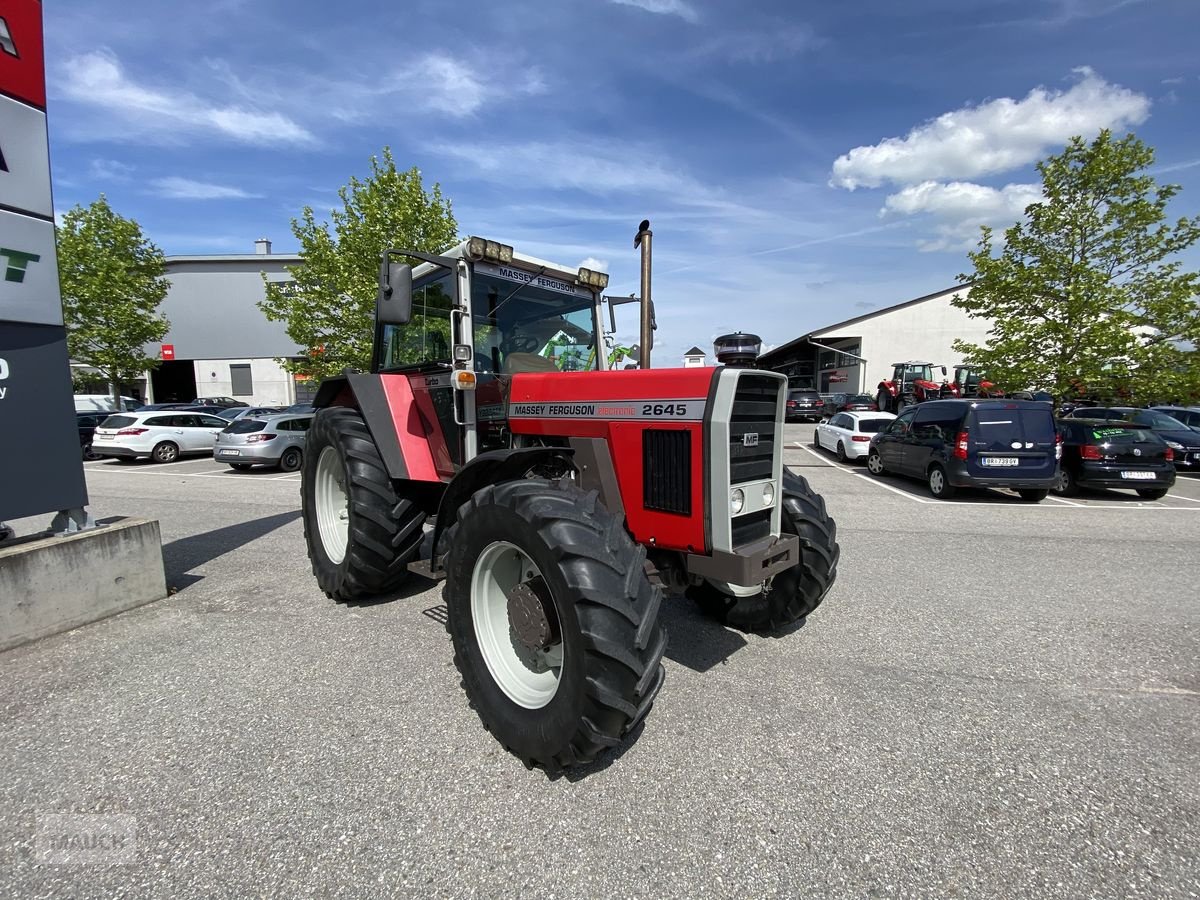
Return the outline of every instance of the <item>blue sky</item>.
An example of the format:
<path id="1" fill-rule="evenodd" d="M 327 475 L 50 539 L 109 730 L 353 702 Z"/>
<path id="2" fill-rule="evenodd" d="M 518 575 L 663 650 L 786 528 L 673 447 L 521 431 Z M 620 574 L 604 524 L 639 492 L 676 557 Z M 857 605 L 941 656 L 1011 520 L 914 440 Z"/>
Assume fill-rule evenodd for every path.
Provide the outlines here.
<path id="1" fill-rule="evenodd" d="M 401 166 L 416 165 L 452 199 L 461 234 L 480 234 L 571 266 L 597 260 L 611 275 L 610 294 L 637 290 L 636 226 L 646 216 L 655 231 L 656 366 L 729 329 L 755 331 L 771 346 L 820 326 L 951 286 L 982 223 L 1009 225 L 1034 195 L 1032 164 L 1078 134 L 1131 129 L 1157 149 L 1160 178 L 1184 185 L 1175 214 L 1200 212 L 1200 5 L 1193 0 L 865 0 L 844 4 L 702 0 L 534 0 L 479 3 L 239 0 L 183 5 L 152 0 L 62 0 L 45 6 L 50 128 L 56 208 L 91 202 L 101 191 L 169 254 L 251 252 L 255 237 L 270 237 L 277 252 L 298 249 L 288 224 L 304 204 L 328 211 L 339 188 L 387 144 Z M 633 337 L 633 312 L 620 325 Z"/>

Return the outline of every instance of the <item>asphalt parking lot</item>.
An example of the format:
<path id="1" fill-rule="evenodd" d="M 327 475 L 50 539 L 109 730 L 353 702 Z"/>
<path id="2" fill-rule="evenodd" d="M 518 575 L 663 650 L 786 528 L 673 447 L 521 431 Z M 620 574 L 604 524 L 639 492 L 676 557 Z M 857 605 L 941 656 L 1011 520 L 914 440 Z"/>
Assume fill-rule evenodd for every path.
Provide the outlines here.
<path id="1" fill-rule="evenodd" d="M 804 627 L 778 637 L 745 636 L 712 624 L 681 598 L 662 606 L 671 637 L 665 685 L 639 736 L 594 766 L 557 780 L 523 768 L 483 731 L 458 688 L 438 588 L 417 579 L 403 595 L 372 605 L 338 606 L 319 593 L 309 573 L 299 519 L 298 476 L 269 471 L 234 472 L 209 460 L 155 465 L 86 464 L 95 516 L 145 515 L 161 520 L 168 584 L 178 591 L 169 599 L 0 655 L 0 895 L 196 894 L 557 896 L 1188 897 L 1200 893 L 1200 615 L 1195 584 L 1200 538 L 1200 481 L 1186 476 L 1162 502 L 1115 493 L 1030 505 L 997 491 L 934 502 L 917 481 L 878 480 L 807 449 L 812 426 L 788 426 L 788 463 L 822 492 L 839 525 L 842 559 L 838 583 Z M 35 838 L 40 822 L 60 813 L 129 817 L 137 838 L 129 864 L 55 865 L 41 860 Z"/>

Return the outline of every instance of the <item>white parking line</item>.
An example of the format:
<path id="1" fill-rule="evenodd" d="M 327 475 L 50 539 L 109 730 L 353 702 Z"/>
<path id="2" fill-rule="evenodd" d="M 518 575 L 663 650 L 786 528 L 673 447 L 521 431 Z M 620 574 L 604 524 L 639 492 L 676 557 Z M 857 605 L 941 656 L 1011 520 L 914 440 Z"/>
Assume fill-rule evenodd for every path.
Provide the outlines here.
<path id="1" fill-rule="evenodd" d="M 1197 499 L 1177 494 L 1168 494 L 1167 497 L 1174 499 L 1178 499 L 1196 503 L 1200 503 L 1200 499 Z"/>
<path id="2" fill-rule="evenodd" d="M 275 477 L 268 477 L 248 475 L 233 472 L 223 473 L 184 472 L 174 473 L 167 471 L 145 471 L 118 469 L 104 470 L 106 474 L 112 474 L 125 477 L 170 477 L 183 479 L 198 478 L 216 478 L 231 481 L 239 480 L 268 481 L 277 481 L 282 479 Z"/>
<path id="3" fill-rule="evenodd" d="M 1049 494 L 1046 499 L 1056 502 L 1079 508 L 1084 508 L 1085 504 L 1078 503 L 1058 497 Z"/>

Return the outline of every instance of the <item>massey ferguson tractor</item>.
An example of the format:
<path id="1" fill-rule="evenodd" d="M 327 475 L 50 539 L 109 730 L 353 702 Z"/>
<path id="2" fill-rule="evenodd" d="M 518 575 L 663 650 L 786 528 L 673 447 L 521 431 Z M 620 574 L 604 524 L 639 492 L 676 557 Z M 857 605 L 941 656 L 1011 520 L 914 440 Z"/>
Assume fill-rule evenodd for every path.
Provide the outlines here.
<path id="1" fill-rule="evenodd" d="M 947 372 L 945 366 L 940 367 L 943 379 L 940 383 L 934 380 L 933 370 L 934 364 L 928 362 L 910 361 L 893 364 L 894 373 L 891 380 L 882 381 L 878 384 L 876 401 L 879 410 L 897 414 L 907 406 L 933 399 L 942 399 L 957 396 L 956 387 L 945 380 Z"/>
<path id="2" fill-rule="evenodd" d="M 782 465 L 786 378 L 773 372 L 731 367 L 647 369 L 650 348 L 648 224 L 644 222 L 641 369 L 608 371 L 602 321 L 608 275 L 534 259 L 494 241 L 472 237 L 440 255 L 389 249 L 382 258 L 371 371 L 326 378 L 315 397 L 302 476 L 303 524 L 311 565 L 321 591 L 337 602 L 352 602 L 394 593 L 415 572 L 444 582 L 447 625 L 468 701 L 497 740 L 527 765 L 554 771 L 590 761 L 622 740 L 645 716 L 662 684 L 666 634 L 658 619 L 663 591 L 688 594 L 727 626 L 771 632 L 800 622 L 819 605 L 837 576 L 836 527 L 819 495 Z"/>

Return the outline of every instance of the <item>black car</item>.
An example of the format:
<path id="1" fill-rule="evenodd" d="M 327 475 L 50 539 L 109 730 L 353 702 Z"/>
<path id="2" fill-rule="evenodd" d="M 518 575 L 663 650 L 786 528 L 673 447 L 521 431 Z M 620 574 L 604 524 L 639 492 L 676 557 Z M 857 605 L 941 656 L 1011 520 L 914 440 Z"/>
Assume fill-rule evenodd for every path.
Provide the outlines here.
<path id="1" fill-rule="evenodd" d="M 825 402 L 821 396 L 816 390 L 808 389 L 794 389 L 789 391 L 786 403 L 785 421 L 819 421 L 825 414 Z"/>
<path id="2" fill-rule="evenodd" d="M 131 411 L 139 412 L 181 409 L 192 404 L 184 402 L 164 402 L 162 403 L 156 403 L 146 404 L 138 407 Z"/>
<path id="3" fill-rule="evenodd" d="M 925 481 L 934 497 L 948 500 L 961 487 L 1014 489 L 1025 501 L 1040 502 L 1057 482 L 1059 448 L 1057 431 L 1050 403 L 1013 400 L 935 400 L 904 409 L 899 416 L 873 438 L 867 459 L 868 470 L 873 474 L 897 473 Z"/>
<path id="4" fill-rule="evenodd" d="M 1155 406 L 1150 409 L 1169 416 L 1181 422 L 1194 430 L 1200 431 L 1200 407 Z"/>
<path id="5" fill-rule="evenodd" d="M 112 413 L 105 411 L 98 412 L 77 412 L 77 425 L 82 459 L 87 460 L 95 460 L 103 458 L 92 451 L 92 440 L 95 428 Z"/>
<path id="6" fill-rule="evenodd" d="M 1069 417 L 1108 420 L 1120 420 L 1144 426 L 1165 440 L 1174 453 L 1174 464 L 1177 469 L 1200 470 L 1200 433 L 1173 417 L 1154 410 L 1128 407 L 1096 407 L 1075 409 Z"/>
<path id="7" fill-rule="evenodd" d="M 211 407 L 215 406 L 223 408 L 244 407 L 249 407 L 248 403 L 234 398 L 222 396 L 216 397 L 197 397 L 193 402 L 194 405 L 206 407 Z"/>
<path id="8" fill-rule="evenodd" d="M 1117 420 L 1094 420 L 1072 417 L 1060 421 L 1063 450 L 1056 492 L 1069 495 L 1086 488 L 1132 489 L 1144 499 L 1157 500 L 1166 495 L 1176 479 L 1172 450 L 1162 438 L 1149 429 Z"/>
<path id="9" fill-rule="evenodd" d="M 839 412 L 854 411 L 876 411 L 878 408 L 874 398 L 866 394 L 839 393 L 832 396 L 826 410 L 827 414 L 831 416 Z"/>

